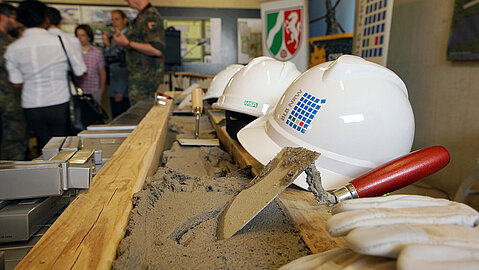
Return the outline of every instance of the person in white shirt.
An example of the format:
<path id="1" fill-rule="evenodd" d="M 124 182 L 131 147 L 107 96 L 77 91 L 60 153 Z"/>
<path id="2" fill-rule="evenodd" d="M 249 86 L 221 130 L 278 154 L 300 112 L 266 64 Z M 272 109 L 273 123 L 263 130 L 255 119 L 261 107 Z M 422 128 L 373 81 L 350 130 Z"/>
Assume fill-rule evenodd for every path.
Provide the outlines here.
<path id="1" fill-rule="evenodd" d="M 81 54 L 82 52 L 82 48 L 80 40 L 76 37 L 72 35 L 66 33 L 61 30 L 61 26 L 63 21 L 60 11 L 58 9 L 48 6 L 47 9 L 47 16 L 50 22 L 50 26 L 48 30 L 51 33 L 57 36 L 61 36 L 65 39 L 68 39 Z M 73 107 L 74 113 L 73 111 L 74 119 L 73 124 L 74 128 L 78 131 L 86 129 L 82 123 L 80 107 L 75 103 L 75 100 L 73 100 Z M 74 85 L 70 82 L 69 89 L 74 89 Z M 78 94 L 72 90 L 72 94 L 74 95 Z"/>
<path id="2" fill-rule="evenodd" d="M 69 107 L 70 94 L 68 85 L 67 72 L 69 68 L 65 53 L 62 48 L 59 37 L 48 32 L 49 21 L 46 15 L 47 6 L 39 1 L 28 0 L 20 3 L 17 9 L 17 20 L 26 27 L 23 36 L 9 46 L 4 56 L 10 81 L 14 86 L 22 89 L 21 102 L 27 124 L 36 133 L 39 150 L 43 147 L 52 136 L 67 136 L 71 127 Z M 86 67 L 78 50 L 66 39 L 62 38 L 75 75 L 80 76 L 86 71 Z"/>
<path id="3" fill-rule="evenodd" d="M 55 8 L 51 7 L 47 7 L 47 15 L 49 19 L 50 23 L 50 26 L 48 30 L 51 33 L 58 36 L 66 37 L 78 50 L 80 52 L 82 51 L 81 46 L 80 40 L 72 35 L 70 35 L 65 33 L 61 30 L 62 20 L 61 14 L 60 11 Z"/>

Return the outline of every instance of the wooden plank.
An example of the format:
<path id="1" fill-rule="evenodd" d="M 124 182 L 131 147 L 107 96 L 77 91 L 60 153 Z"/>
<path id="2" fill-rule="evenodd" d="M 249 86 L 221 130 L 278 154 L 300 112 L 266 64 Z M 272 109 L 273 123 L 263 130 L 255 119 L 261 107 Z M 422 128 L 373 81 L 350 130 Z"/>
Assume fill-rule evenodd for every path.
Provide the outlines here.
<path id="1" fill-rule="evenodd" d="M 210 79 L 214 78 L 215 75 L 205 74 L 189 72 L 175 72 L 174 75 L 177 76 L 181 76 L 193 78 L 198 79 Z"/>
<path id="2" fill-rule="evenodd" d="M 240 145 L 238 141 L 232 139 L 228 134 L 226 130 L 226 126 L 220 123 L 224 118 L 224 111 L 218 110 L 208 110 L 207 113 L 216 132 L 218 138 L 221 144 L 226 151 L 232 156 L 235 161 L 240 167 L 244 167 L 248 165 L 252 165 L 252 173 L 256 176 L 261 170 L 264 166 L 255 159 Z"/>
<path id="3" fill-rule="evenodd" d="M 159 162 L 167 132 L 167 121 L 172 102 L 168 101 L 166 106 L 154 106 L 136 128 L 94 178 L 90 189 L 76 198 L 62 214 L 34 247 L 18 265 L 16 269 L 110 269 L 120 241 L 123 238 L 132 206 L 132 195 L 141 189 L 146 176 L 152 175 L 158 167 Z"/>
<path id="4" fill-rule="evenodd" d="M 325 205 L 318 205 L 318 203 L 311 192 L 292 188 L 288 188 L 278 196 L 278 200 L 292 220 L 296 227 L 299 229 L 303 239 L 313 253 L 317 253 L 329 250 L 335 248 L 343 248 L 347 246 L 343 237 L 331 237 L 327 231 L 325 225 L 328 218 L 331 217 L 330 207 Z"/>
<path id="5" fill-rule="evenodd" d="M 331 237 L 325 228 L 326 220 L 331 216 L 330 212 L 330 207 L 318 204 L 312 193 L 308 191 L 292 188 L 288 188 L 277 197 L 279 202 L 283 205 L 285 210 L 292 220 L 295 227 L 299 230 L 305 242 L 313 253 L 323 252 L 330 249 L 347 247 L 343 237 Z M 233 158 L 238 165 L 242 166 L 251 165 L 253 175 L 257 175 L 264 166 L 255 159 L 236 141 L 231 138 L 226 131 L 226 127 L 222 125 L 224 117 L 224 111 L 218 110 L 208 110 L 207 113 L 216 132 L 221 144 L 225 149 Z"/>

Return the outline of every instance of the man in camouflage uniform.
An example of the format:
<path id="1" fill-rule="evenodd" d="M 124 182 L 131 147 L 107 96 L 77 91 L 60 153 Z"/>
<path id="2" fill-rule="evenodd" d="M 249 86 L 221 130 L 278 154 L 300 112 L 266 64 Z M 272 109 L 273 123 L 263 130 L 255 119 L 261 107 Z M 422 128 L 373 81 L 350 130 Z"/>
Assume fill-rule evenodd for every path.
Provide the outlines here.
<path id="1" fill-rule="evenodd" d="M 164 64 L 164 59 L 163 54 L 165 47 L 165 33 L 161 16 L 157 9 L 152 6 L 148 0 L 127 0 L 130 7 L 139 10 L 139 13 L 135 19 L 131 28 L 128 32 L 127 37 L 121 33 L 115 34 L 113 37 L 118 45 L 127 47 L 126 56 L 129 75 L 128 76 L 128 82 L 130 101 L 132 105 L 141 100 L 152 99 L 159 85 L 163 82 Z"/>
<path id="2" fill-rule="evenodd" d="M 4 55 L 7 47 L 13 40 L 12 35 L 15 35 L 15 31 L 19 29 L 19 24 L 16 20 L 15 8 L 11 5 L 2 3 L 0 6 L 0 160 L 25 160 L 27 148 L 27 134 L 23 111 L 21 107 L 21 91 L 13 87 L 8 80 L 8 74 L 5 65 Z"/>

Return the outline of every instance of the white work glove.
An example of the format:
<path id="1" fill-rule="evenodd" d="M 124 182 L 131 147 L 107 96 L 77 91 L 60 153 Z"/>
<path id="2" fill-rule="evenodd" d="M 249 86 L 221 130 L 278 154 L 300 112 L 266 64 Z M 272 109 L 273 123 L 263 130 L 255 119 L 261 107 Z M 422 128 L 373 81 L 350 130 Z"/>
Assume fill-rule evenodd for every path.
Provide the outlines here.
<path id="1" fill-rule="evenodd" d="M 352 270 L 388 270 L 395 269 L 396 264 L 395 260 L 384 258 L 364 255 L 356 253 L 349 249 L 337 248 L 323 252 L 302 257 L 282 266 L 279 270 L 341 270 L 345 269 Z"/>
<path id="2" fill-rule="evenodd" d="M 362 254 L 394 258 L 398 258 L 397 269 L 479 269 L 479 229 L 475 227 L 479 221 L 479 213 L 467 205 L 443 199 L 435 199 L 430 197 L 410 195 L 394 195 L 384 197 L 364 198 L 345 201 L 333 207 L 332 212 L 333 216 L 327 221 L 327 228 L 330 234 L 334 236 L 346 235 L 346 241 L 349 248 L 358 253 Z"/>

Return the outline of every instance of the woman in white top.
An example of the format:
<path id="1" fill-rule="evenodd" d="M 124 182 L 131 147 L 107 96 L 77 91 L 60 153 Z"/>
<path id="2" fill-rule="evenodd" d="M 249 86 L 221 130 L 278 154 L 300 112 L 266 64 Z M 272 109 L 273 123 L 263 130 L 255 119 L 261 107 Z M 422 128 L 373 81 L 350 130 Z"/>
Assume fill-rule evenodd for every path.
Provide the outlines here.
<path id="1" fill-rule="evenodd" d="M 22 105 L 27 123 L 37 136 L 39 150 L 54 136 L 67 136 L 70 128 L 69 105 L 70 96 L 67 76 L 68 66 L 67 59 L 60 42 L 59 37 L 48 32 L 49 22 L 46 15 L 47 6 L 39 1 L 25 1 L 20 3 L 17 9 L 17 20 L 27 28 L 24 32 L 22 37 L 11 44 L 5 54 L 6 65 L 9 75 L 10 82 L 15 86 L 22 89 Z M 67 39 L 62 39 L 75 75 L 80 76 L 86 71 L 86 67 L 80 54 Z"/>

